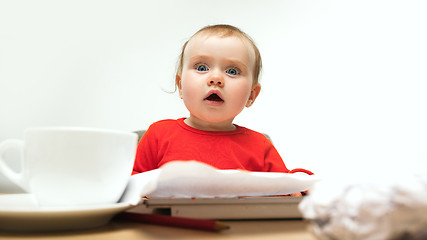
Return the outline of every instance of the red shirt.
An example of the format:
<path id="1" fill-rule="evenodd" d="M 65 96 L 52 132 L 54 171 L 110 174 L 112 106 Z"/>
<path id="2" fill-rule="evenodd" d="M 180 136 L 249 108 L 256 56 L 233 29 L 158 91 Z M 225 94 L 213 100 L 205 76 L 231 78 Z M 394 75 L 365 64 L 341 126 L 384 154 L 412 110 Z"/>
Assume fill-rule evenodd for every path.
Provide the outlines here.
<path id="1" fill-rule="evenodd" d="M 304 172 L 308 174 L 313 174 L 309 171 L 304 169 L 296 169 L 289 171 L 275 148 L 270 141 L 262 134 L 246 128 L 238 126 L 236 130 L 220 132 L 214 131 L 204 131 L 193 128 L 184 123 L 184 118 L 176 120 L 165 120 L 159 121 L 151 125 L 142 138 L 138 146 L 135 161 L 133 174 L 147 171 L 159 168 L 166 163 L 177 160 L 196 160 L 213 166 L 219 169 L 241 169 L 250 171 L 265 172 Z"/>

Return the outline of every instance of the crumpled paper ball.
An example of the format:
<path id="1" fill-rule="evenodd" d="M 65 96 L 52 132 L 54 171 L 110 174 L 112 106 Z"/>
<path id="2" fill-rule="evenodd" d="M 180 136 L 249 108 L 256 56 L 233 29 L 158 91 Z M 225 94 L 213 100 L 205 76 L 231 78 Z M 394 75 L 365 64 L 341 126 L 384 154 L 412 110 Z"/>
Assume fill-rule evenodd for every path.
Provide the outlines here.
<path id="1" fill-rule="evenodd" d="M 427 173 L 419 174 L 408 174 L 369 179 L 363 176 L 358 180 L 329 179 L 316 184 L 310 192 L 299 205 L 300 210 L 304 218 L 310 220 L 310 228 L 314 235 L 322 240 L 351 240 L 394 240 L 427 239 Z"/>

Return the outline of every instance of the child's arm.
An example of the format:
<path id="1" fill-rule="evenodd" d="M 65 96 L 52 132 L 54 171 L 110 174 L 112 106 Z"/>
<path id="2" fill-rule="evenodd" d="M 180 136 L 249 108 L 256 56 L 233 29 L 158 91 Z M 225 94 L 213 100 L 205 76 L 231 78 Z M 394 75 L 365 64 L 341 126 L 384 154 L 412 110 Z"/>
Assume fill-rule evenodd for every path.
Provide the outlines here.
<path id="1" fill-rule="evenodd" d="M 157 147 L 155 139 L 154 140 L 155 134 L 155 129 L 152 124 L 142 137 L 138 145 L 135 160 L 132 174 L 136 174 L 147 171 L 152 170 L 157 168 L 156 155 Z"/>

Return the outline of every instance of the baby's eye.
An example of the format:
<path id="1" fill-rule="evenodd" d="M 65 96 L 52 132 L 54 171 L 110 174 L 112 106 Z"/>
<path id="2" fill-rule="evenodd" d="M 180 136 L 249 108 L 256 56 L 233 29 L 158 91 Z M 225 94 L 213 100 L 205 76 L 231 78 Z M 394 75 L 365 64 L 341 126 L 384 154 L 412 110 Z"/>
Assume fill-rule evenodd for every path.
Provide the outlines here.
<path id="1" fill-rule="evenodd" d="M 226 73 L 232 75 L 238 75 L 239 74 L 239 70 L 238 70 L 234 68 L 231 68 L 227 70 Z"/>
<path id="2" fill-rule="evenodd" d="M 197 67 L 196 65 L 196 70 L 201 72 L 208 71 L 208 70 L 207 66 L 203 65 L 198 65 Z"/>

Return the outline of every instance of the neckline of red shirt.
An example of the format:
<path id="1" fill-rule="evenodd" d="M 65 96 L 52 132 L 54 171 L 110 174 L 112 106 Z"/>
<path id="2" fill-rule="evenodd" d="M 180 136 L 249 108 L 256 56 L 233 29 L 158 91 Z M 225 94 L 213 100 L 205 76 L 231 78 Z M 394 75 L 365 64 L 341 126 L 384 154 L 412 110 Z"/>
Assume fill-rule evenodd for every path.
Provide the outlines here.
<path id="1" fill-rule="evenodd" d="M 238 125 L 234 124 L 235 127 L 236 125 L 236 129 L 235 130 L 227 131 L 210 131 L 200 130 L 192 127 L 186 124 L 184 121 L 187 118 L 178 118 L 177 121 L 178 125 L 185 129 L 186 130 L 196 133 L 204 135 L 232 135 L 239 134 L 243 132 L 246 129 Z"/>

